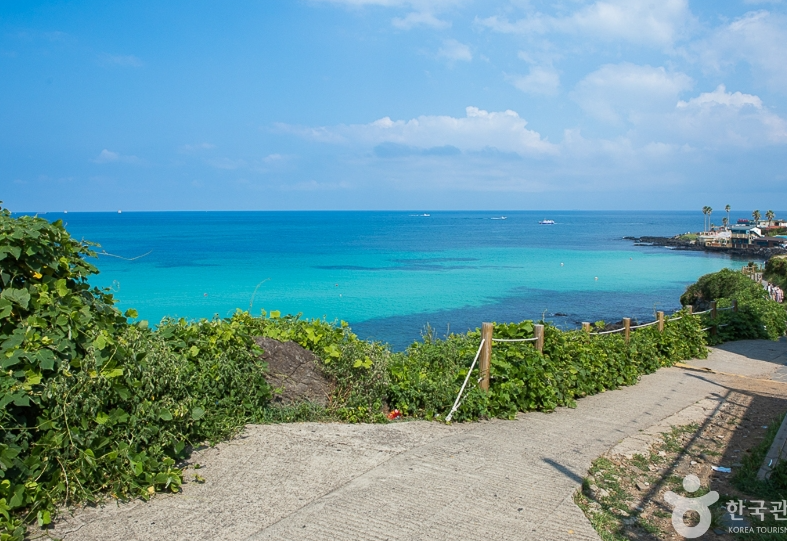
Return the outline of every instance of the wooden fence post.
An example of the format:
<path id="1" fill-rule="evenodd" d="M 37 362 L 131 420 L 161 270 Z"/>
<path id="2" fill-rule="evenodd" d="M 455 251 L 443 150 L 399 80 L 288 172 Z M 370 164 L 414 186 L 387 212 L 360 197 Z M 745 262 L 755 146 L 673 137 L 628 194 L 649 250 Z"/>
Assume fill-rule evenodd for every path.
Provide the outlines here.
<path id="1" fill-rule="evenodd" d="M 627 344 L 628 344 L 630 340 L 631 324 L 631 318 L 623 318 L 624 328 L 624 339 Z"/>
<path id="2" fill-rule="evenodd" d="M 712 319 L 716 319 L 717 315 L 717 301 L 713 300 L 715 301 L 711 301 L 710 305 L 711 313 L 711 317 Z"/>
<path id="3" fill-rule="evenodd" d="M 738 300 L 736 299 L 735 298 L 732 302 L 732 309 L 734 312 L 738 312 Z"/>
<path id="4" fill-rule="evenodd" d="M 484 342 L 479 361 L 479 368 L 481 375 L 481 380 L 480 385 L 482 390 L 489 391 L 490 379 L 491 353 L 492 347 L 493 324 L 484 322 L 482 325 L 482 330 L 481 335 Z"/>
<path id="5" fill-rule="evenodd" d="M 658 328 L 659 332 L 663 332 L 665 323 L 664 312 L 662 311 L 658 311 L 657 314 L 658 324 Z"/>
<path id="6" fill-rule="evenodd" d="M 534 327 L 534 335 L 536 339 L 535 344 L 536 348 L 539 352 L 543 353 L 544 343 L 544 325 L 536 324 Z"/>
<path id="7" fill-rule="evenodd" d="M 584 332 L 590 333 L 591 329 L 591 324 L 588 322 L 583 322 L 582 324 L 582 328 Z"/>

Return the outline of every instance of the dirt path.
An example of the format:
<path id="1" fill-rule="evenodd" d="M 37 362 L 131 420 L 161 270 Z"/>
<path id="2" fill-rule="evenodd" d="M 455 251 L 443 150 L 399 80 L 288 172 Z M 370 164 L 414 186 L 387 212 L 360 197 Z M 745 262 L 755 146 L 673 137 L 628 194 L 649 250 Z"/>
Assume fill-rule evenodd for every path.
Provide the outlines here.
<path id="1" fill-rule="evenodd" d="M 703 399 L 725 394 L 736 377 L 704 371 L 703 367 L 762 380 L 780 381 L 787 361 L 787 342 L 747 341 L 714 350 L 709 360 L 689 363 L 697 369 L 669 368 L 644 377 L 638 385 L 581 399 L 577 408 L 520 415 L 516 421 L 493 421 L 452 426 L 423 422 L 409 422 L 386 425 L 346 425 L 309 423 L 249 427 L 240 438 L 194 454 L 190 462 L 204 466 L 199 471 L 205 483 L 188 482 L 180 496 L 158 496 L 149 503 L 139 502 L 84 510 L 58 524 L 53 534 L 66 540 L 282 540 L 381 540 L 536 539 L 540 540 L 599 539 L 589 522 L 572 498 L 592 460 L 622 441 Z"/>

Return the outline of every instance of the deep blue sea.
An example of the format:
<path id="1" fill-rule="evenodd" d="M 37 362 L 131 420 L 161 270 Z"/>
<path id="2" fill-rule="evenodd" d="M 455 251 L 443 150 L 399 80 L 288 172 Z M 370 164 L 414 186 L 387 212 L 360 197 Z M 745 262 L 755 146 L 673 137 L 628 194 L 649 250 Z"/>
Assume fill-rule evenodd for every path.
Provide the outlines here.
<path id="1" fill-rule="evenodd" d="M 744 264 L 724 256 L 634 245 L 621 237 L 635 235 L 669 235 L 702 229 L 702 212 L 420 212 L 150 212 L 45 214 L 47 220 L 63 219 L 73 236 L 100 243 L 103 254 L 94 262 L 101 272 L 92 283 L 112 288 L 121 308 L 136 307 L 141 317 L 155 323 L 165 316 L 196 318 L 230 315 L 238 308 L 258 313 L 263 310 L 348 321 L 361 337 L 384 340 L 399 350 L 419 337 L 428 323 L 439 335 L 478 327 L 484 321 L 512 321 L 543 317 L 569 329 L 584 321 L 616 321 L 625 316 L 651 321 L 655 310 L 677 310 L 683 289 L 703 274 Z M 539 219 L 555 219 L 556 225 L 538 225 Z"/>

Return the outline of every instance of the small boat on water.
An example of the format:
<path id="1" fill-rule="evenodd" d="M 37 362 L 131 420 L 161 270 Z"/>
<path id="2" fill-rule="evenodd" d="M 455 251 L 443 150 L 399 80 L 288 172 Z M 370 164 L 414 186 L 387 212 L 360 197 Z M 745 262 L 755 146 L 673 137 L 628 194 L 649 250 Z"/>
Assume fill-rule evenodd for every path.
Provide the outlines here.
<path id="1" fill-rule="evenodd" d="M 541 225 L 554 225 L 556 222 L 554 220 L 546 219 L 539 221 L 540 226 Z"/>
<path id="2" fill-rule="evenodd" d="M 506 220 L 507 218 L 506 216 L 502 216 L 500 217 L 493 217 L 490 219 L 495 220 Z"/>

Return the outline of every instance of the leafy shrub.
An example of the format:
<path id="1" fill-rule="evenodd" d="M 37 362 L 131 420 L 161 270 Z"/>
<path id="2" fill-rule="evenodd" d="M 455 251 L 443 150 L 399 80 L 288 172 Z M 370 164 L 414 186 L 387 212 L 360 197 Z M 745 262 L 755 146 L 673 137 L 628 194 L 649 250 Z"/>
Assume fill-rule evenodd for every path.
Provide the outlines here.
<path id="1" fill-rule="evenodd" d="M 444 340 L 437 340 L 430 333 L 426 333 L 423 341 L 412 344 L 405 352 L 394 355 L 389 368 L 390 384 L 387 390 L 387 397 L 390 404 L 401 411 L 403 415 L 427 419 L 438 417 L 445 417 L 452 407 L 458 392 L 467 374 L 474 356 L 479 346 L 479 337 L 468 335 L 450 335 Z M 488 395 L 480 390 L 473 378 L 465 395 L 462 407 L 454 417 L 458 421 L 474 419 L 487 414 Z"/>
<path id="2" fill-rule="evenodd" d="M 539 353 L 531 343 L 497 342 L 492 349 L 489 393 L 484 393 L 472 384 L 454 418 L 464 420 L 487 416 L 512 418 L 519 412 L 534 410 L 550 411 L 559 406 L 574 406 L 576 398 L 635 383 L 641 375 L 686 359 L 708 355 L 698 317 L 683 317 L 667 323 L 663 334 L 651 326 L 632 333 L 630 343 L 626 344 L 621 334 L 593 336 L 581 331 L 562 331 L 549 324 L 545 324 L 544 353 Z M 404 354 L 396 355 L 390 366 L 389 403 L 405 414 L 424 418 L 445 417 L 450 410 L 480 342 L 480 330 L 463 335 L 453 335 L 444 340 L 434 340 L 429 337 L 422 343 L 413 344 Z M 533 338 L 533 321 L 524 321 L 520 323 L 495 325 L 494 338 Z"/>
<path id="3" fill-rule="evenodd" d="M 717 319 L 712 321 L 707 314 L 703 319 L 705 325 L 716 325 L 716 334 L 711 334 L 708 338 L 708 344 L 713 345 L 727 341 L 749 339 L 764 339 L 775 340 L 784 335 L 787 328 L 787 312 L 783 305 L 769 299 L 758 298 L 739 301 L 737 312 L 730 310 L 722 310 L 722 308 L 729 308 L 733 305 L 731 299 L 721 299 L 718 304 L 719 309 Z"/>
<path id="4" fill-rule="evenodd" d="M 740 272 L 729 269 L 723 269 L 718 272 L 705 275 L 699 278 L 695 284 L 690 285 L 680 299 L 682 306 L 694 305 L 702 301 L 707 302 L 724 298 L 744 300 L 767 297 L 767 292 L 758 284 Z"/>
<path id="5" fill-rule="evenodd" d="M 271 396 L 263 375 L 264 367 L 241 318 L 193 323 L 166 320 L 155 333 L 142 324 L 128 325 L 127 318 L 137 315 L 131 310 L 124 317 L 113 305 L 115 300 L 105 291 L 90 287 L 86 279 L 98 271 L 84 259 L 93 255 L 90 244 L 73 240 L 60 223 L 31 217 L 12 218 L 6 210 L 0 212 L 0 419 L 0 539 L 22 539 L 25 523 L 35 520 L 41 525 L 49 524 L 56 505 L 95 500 L 107 492 L 118 498 L 137 496 L 146 498 L 158 490 L 177 491 L 182 479 L 175 462 L 196 442 L 226 438 L 254 417 Z"/>
<path id="6" fill-rule="evenodd" d="M 787 257 L 783 256 L 773 256 L 766 263 L 764 271 L 764 278 L 783 289 L 787 289 Z"/>

